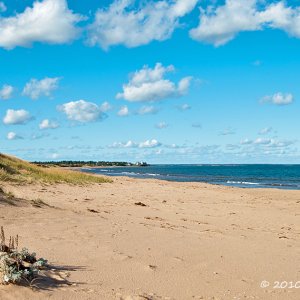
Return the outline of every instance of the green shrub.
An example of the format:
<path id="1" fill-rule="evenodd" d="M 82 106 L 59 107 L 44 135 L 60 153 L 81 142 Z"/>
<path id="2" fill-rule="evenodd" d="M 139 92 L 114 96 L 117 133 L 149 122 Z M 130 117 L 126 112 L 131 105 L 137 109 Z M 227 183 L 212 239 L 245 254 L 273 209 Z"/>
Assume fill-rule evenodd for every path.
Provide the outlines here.
<path id="1" fill-rule="evenodd" d="M 6 245 L 5 240 L 5 236 L 4 231 L 1 225 L 0 240 L 0 279 L 2 282 L 2 284 L 7 284 L 11 283 L 15 284 L 19 283 L 24 280 L 30 284 L 39 273 L 47 264 L 47 260 L 43 259 L 44 258 L 37 259 L 35 253 L 30 253 L 27 248 L 23 248 L 20 252 L 18 249 L 19 238 L 18 235 L 15 237 L 10 237 L 8 246 Z"/>

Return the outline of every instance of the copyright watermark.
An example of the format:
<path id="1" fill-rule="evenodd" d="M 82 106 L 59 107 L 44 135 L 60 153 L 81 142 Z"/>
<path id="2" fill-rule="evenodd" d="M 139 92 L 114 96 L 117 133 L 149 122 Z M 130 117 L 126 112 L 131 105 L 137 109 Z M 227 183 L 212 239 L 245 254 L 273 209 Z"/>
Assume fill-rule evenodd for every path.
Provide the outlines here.
<path id="1" fill-rule="evenodd" d="M 264 289 L 268 288 L 279 289 L 300 289 L 300 281 L 278 281 L 270 282 L 266 280 L 262 280 L 260 284 L 260 287 Z"/>
<path id="2" fill-rule="evenodd" d="M 260 285 L 261 288 L 266 288 L 270 286 L 270 283 L 268 281 L 264 280 L 263 280 Z"/>

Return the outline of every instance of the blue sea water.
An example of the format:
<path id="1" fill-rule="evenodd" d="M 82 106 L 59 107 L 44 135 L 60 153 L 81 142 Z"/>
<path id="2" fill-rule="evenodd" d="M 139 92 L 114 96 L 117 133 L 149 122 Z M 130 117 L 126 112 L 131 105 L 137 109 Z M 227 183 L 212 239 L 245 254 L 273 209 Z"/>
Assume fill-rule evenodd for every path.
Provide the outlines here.
<path id="1" fill-rule="evenodd" d="M 82 171 L 112 176 L 127 176 L 137 178 L 154 178 L 163 180 L 185 182 L 203 182 L 230 186 L 260 188 L 300 189 L 300 165 L 243 165 L 238 165 L 153 165 L 145 167 L 123 167 L 101 168 L 82 168 Z"/>

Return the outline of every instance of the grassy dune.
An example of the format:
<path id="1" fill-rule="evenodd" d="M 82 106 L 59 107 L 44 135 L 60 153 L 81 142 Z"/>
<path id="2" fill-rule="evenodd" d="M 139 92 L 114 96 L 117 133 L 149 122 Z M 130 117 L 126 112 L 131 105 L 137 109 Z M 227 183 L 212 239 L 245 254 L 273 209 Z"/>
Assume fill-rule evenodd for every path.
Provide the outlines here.
<path id="1" fill-rule="evenodd" d="M 91 175 L 83 173 L 76 171 L 68 170 L 57 167 L 48 168 L 40 167 L 30 163 L 11 156 L 5 155 L 0 153 L 0 181 L 5 181 L 21 183 L 39 182 L 48 183 L 64 183 L 77 184 L 100 183 L 111 182 L 111 180 L 103 177 Z"/>

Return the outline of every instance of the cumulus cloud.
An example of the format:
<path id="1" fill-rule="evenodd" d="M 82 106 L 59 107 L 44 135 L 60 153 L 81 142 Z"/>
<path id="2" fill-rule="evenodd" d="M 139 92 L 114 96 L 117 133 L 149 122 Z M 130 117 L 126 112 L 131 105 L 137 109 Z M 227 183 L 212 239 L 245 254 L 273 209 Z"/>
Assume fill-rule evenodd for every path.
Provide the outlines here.
<path id="1" fill-rule="evenodd" d="M 54 121 L 50 121 L 49 119 L 44 119 L 44 120 L 40 122 L 39 127 L 41 130 L 48 129 L 55 129 L 59 127 L 59 124 L 58 123 Z"/>
<path id="2" fill-rule="evenodd" d="M 157 139 L 153 139 L 151 140 L 147 140 L 143 142 L 142 141 L 139 145 L 139 148 L 155 148 L 161 146 L 161 143 L 156 140 Z"/>
<path id="3" fill-rule="evenodd" d="M 154 126 L 158 129 L 164 129 L 168 127 L 169 125 L 165 122 L 160 122 L 158 123 Z"/>
<path id="4" fill-rule="evenodd" d="M 159 101 L 168 98 L 180 97 L 187 93 L 189 88 L 192 77 L 186 77 L 181 79 L 177 85 L 173 82 L 165 78 L 166 74 L 175 70 L 174 66 L 172 65 L 165 67 L 160 63 L 157 63 L 153 69 L 145 65 L 142 69 L 135 72 L 130 79 L 129 83 L 123 85 L 123 92 L 116 95 L 117 99 L 124 99 L 131 102 L 136 102 Z"/>
<path id="5" fill-rule="evenodd" d="M 157 108 L 153 106 L 142 106 L 137 112 L 137 114 L 142 115 L 151 114 L 155 114 L 159 111 L 158 108 Z"/>
<path id="6" fill-rule="evenodd" d="M 272 143 L 273 140 L 272 139 L 258 138 L 254 141 L 254 144 L 264 145 L 268 145 L 268 144 Z"/>
<path id="7" fill-rule="evenodd" d="M 22 139 L 24 138 L 14 132 L 9 132 L 7 135 L 7 139 L 9 140 L 13 140 Z"/>
<path id="8" fill-rule="evenodd" d="M 283 30 L 292 36 L 300 38 L 300 11 L 299 7 L 292 8 L 287 6 L 285 1 L 278 1 L 280 2 L 270 4 L 265 1 L 253 0 L 226 0 L 224 5 L 216 6 L 210 6 L 208 10 L 201 9 L 200 22 L 198 26 L 190 31 L 190 35 L 193 39 L 213 44 L 217 46 L 223 45 L 235 38 L 238 33 L 244 31 L 253 31 L 262 30 L 266 28 L 279 29 Z"/>
<path id="9" fill-rule="evenodd" d="M 29 121 L 33 119 L 29 112 L 23 109 L 19 110 L 8 109 L 4 118 L 3 119 L 3 123 L 7 125 L 12 125 L 25 124 L 29 122 Z"/>
<path id="10" fill-rule="evenodd" d="M 106 112 L 112 109 L 112 107 L 109 102 L 105 101 L 107 102 L 102 103 L 100 107 L 100 108 L 102 112 Z"/>
<path id="11" fill-rule="evenodd" d="M 148 140 L 138 143 L 130 140 L 127 142 L 116 142 L 111 145 L 110 148 L 155 148 L 161 146 L 162 144 L 155 139 L 150 139 L 152 140 Z"/>
<path id="12" fill-rule="evenodd" d="M 35 1 L 32 7 L 27 7 L 24 12 L 19 13 L 14 16 L 3 18 L 0 19 L 0 47 L 11 49 L 18 46 L 27 47 L 31 46 L 35 42 L 39 42 L 53 44 L 62 44 L 70 42 L 78 36 L 80 30 L 74 25 L 84 19 L 82 16 L 73 13 L 68 7 L 66 0 L 45 0 L 43 1 Z"/>
<path id="13" fill-rule="evenodd" d="M 129 110 L 127 106 L 122 106 L 118 112 L 118 114 L 117 112 L 118 116 L 122 117 L 130 115 L 129 114 Z"/>
<path id="14" fill-rule="evenodd" d="M 66 114 L 67 118 L 70 120 L 80 122 L 82 123 L 91 122 L 102 120 L 105 116 L 101 109 L 101 107 L 94 103 L 88 102 L 84 100 L 80 100 L 76 101 L 72 101 L 59 106 L 58 105 L 58 110 Z"/>
<path id="15" fill-rule="evenodd" d="M 109 147 L 112 148 L 134 148 L 138 147 L 138 144 L 130 140 L 127 142 L 117 142 L 113 143 L 113 145 Z"/>
<path id="16" fill-rule="evenodd" d="M 162 41 L 170 38 L 173 32 L 179 25 L 179 19 L 191 12 L 194 8 L 198 0 L 178 0 L 172 1 L 168 0 L 156 1 L 147 1 L 135 7 L 135 0 L 116 0 L 106 9 L 100 9 L 96 12 L 94 22 L 89 28 L 89 33 L 88 42 L 92 45 L 98 45 L 104 49 L 107 49 L 111 46 L 123 44 L 127 47 L 135 47 L 147 44 L 154 40 L 158 41 Z"/>
<path id="17" fill-rule="evenodd" d="M 294 99 L 293 95 L 290 93 L 285 93 L 287 94 L 282 93 L 278 92 L 280 93 L 274 93 L 276 94 L 266 96 L 262 98 L 260 102 L 263 103 L 269 103 L 277 105 L 288 105 L 292 103 L 293 103 Z"/>
<path id="18" fill-rule="evenodd" d="M 26 84 L 23 90 L 22 94 L 29 97 L 34 100 L 35 100 L 41 97 L 41 96 L 45 96 L 50 97 L 52 92 L 57 89 L 58 89 L 58 84 L 60 79 L 59 77 L 51 78 L 45 77 L 47 78 L 41 79 L 43 80 L 32 79 Z"/>
<path id="19" fill-rule="evenodd" d="M 3 12 L 5 12 L 7 9 L 6 5 L 2 2 L 0 2 L 0 13 Z"/>
<path id="20" fill-rule="evenodd" d="M 11 98 L 13 94 L 14 90 L 13 86 L 9 85 L 5 85 L 7 84 L 3 85 L 1 89 L 0 90 L 0 99 L 6 100 Z"/>

